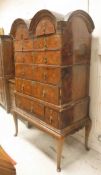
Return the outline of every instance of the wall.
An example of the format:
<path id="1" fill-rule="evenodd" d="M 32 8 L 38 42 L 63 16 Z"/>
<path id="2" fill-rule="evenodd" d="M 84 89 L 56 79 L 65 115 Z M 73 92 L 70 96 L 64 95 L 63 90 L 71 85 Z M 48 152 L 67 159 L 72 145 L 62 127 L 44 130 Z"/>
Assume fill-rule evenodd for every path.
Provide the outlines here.
<path id="1" fill-rule="evenodd" d="M 101 10 L 101 1 L 98 0 L 94 1 L 95 0 L 90 0 L 89 3 L 89 13 L 91 16 L 95 24 L 95 29 L 93 33 L 92 44 L 91 64 L 90 69 L 90 96 L 91 100 L 90 107 L 90 116 L 92 120 L 92 131 L 90 135 L 90 138 L 89 143 L 91 147 L 100 152 L 101 152 L 101 117 L 101 22 L 100 18 Z M 80 141 L 84 142 L 83 133 L 85 131 L 82 131 L 77 134 L 76 135 L 76 139 L 77 137 Z"/>
<path id="2" fill-rule="evenodd" d="M 81 0 L 74 0 L 76 1 L 70 0 L 53 0 L 49 1 L 45 0 L 11 0 L 0 0 L 0 27 L 2 27 L 3 26 L 5 30 L 5 34 L 8 34 L 10 32 L 10 28 L 12 23 L 14 20 L 15 19 L 20 17 L 21 18 L 28 19 L 32 18 L 37 11 L 41 9 L 47 9 L 61 13 L 66 14 L 70 11 L 72 10 L 79 9 L 83 9 L 87 11 L 87 0 L 84 0 L 83 4 L 82 2 L 81 4 Z"/>
<path id="3" fill-rule="evenodd" d="M 100 138 L 101 130 L 101 120 L 100 116 L 101 112 L 101 56 L 99 55 L 101 51 L 101 29 L 100 10 L 101 4 L 100 0 L 89 0 L 89 9 L 88 7 L 88 0 L 82 0 L 84 1 L 78 0 L 54 0 L 49 1 L 45 0 L 27 0 L 29 1 L 21 0 L 0 0 L 0 27 L 4 27 L 5 34 L 7 34 L 10 32 L 10 28 L 12 23 L 15 19 L 20 17 L 21 18 L 28 19 L 32 18 L 37 11 L 41 9 L 47 9 L 58 12 L 63 14 L 67 14 L 70 11 L 78 9 L 82 9 L 88 12 L 88 8 L 89 10 L 89 14 L 90 14 L 94 22 L 96 27 L 93 33 L 92 46 L 91 62 L 90 77 L 90 95 L 91 99 L 90 108 L 90 116 L 92 120 L 92 131 L 91 131 L 89 143 L 91 147 L 101 152 L 101 136 Z M 75 137 L 81 141 L 84 142 L 84 130 L 81 130 L 81 131 L 74 135 L 74 137 Z"/>

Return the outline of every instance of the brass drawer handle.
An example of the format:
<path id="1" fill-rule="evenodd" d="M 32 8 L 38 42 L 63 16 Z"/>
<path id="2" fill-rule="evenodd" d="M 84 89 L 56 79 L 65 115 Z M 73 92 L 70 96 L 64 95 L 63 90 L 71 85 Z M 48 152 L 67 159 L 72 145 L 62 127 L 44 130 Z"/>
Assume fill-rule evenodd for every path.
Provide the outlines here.
<path id="1" fill-rule="evenodd" d="M 44 61 L 45 65 L 47 62 L 47 58 L 45 56 Z"/>
<path id="2" fill-rule="evenodd" d="M 51 125 L 53 121 L 52 116 L 50 116 L 50 117 L 50 121 L 49 119 L 50 123 Z"/>
<path id="3" fill-rule="evenodd" d="M 33 112 L 33 108 L 31 104 L 31 114 Z"/>
<path id="4" fill-rule="evenodd" d="M 22 72 L 22 76 L 24 76 L 24 72 Z"/>
<path id="5" fill-rule="evenodd" d="M 43 90 L 42 95 L 42 97 L 45 97 L 46 92 L 44 91 L 46 90 Z"/>
<path id="6" fill-rule="evenodd" d="M 44 47 L 47 48 L 46 38 L 44 36 Z"/>
<path id="7" fill-rule="evenodd" d="M 47 78 L 47 75 L 45 71 L 44 73 L 44 80 L 48 79 Z"/>
<path id="8" fill-rule="evenodd" d="M 22 85 L 22 89 L 21 87 L 22 93 L 24 90 L 24 85 Z"/>

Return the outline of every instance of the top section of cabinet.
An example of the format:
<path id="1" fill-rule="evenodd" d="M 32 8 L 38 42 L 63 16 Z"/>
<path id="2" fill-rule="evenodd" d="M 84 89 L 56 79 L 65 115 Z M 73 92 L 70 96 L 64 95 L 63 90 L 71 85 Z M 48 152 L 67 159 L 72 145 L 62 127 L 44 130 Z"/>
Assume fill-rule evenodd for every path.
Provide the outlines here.
<path id="1" fill-rule="evenodd" d="M 56 55 L 55 62 L 51 62 L 53 63 L 51 64 L 62 65 L 82 64 L 87 63 L 87 65 L 90 61 L 91 43 L 91 34 L 94 28 L 94 25 L 92 20 L 90 16 L 85 12 L 81 10 L 77 10 L 73 12 L 72 12 L 65 16 L 45 10 L 40 10 L 40 11 L 36 13 L 32 19 L 28 21 L 19 18 L 14 21 L 12 25 L 10 34 L 13 36 L 14 40 L 14 48 L 15 52 L 25 52 L 29 51 L 32 52 L 32 56 L 34 61 L 37 60 L 36 64 L 43 64 L 44 59 L 47 65 L 49 61 L 50 53 L 50 51 L 52 56 L 52 51 L 56 51 Z M 32 63 L 35 64 L 35 62 Z M 58 56 L 57 54 L 58 51 Z"/>

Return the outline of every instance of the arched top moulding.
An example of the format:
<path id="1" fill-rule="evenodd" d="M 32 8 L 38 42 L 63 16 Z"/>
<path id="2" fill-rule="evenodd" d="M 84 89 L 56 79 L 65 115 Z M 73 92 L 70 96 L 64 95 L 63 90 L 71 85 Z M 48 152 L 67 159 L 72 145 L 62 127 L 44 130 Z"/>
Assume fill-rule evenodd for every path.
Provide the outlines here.
<path id="1" fill-rule="evenodd" d="M 11 27 L 10 35 L 12 35 L 14 39 L 18 39 L 25 38 L 29 37 L 29 33 L 34 36 L 39 36 L 45 34 L 51 34 L 57 32 L 55 31 L 59 29 L 59 26 L 61 29 L 61 24 L 65 26 L 66 25 L 71 21 L 72 21 L 73 18 L 78 17 L 82 18 L 86 24 L 89 32 L 90 33 L 92 32 L 94 28 L 94 24 L 93 21 L 89 15 L 89 14 L 82 10 L 76 10 L 67 14 L 68 15 L 64 15 L 57 13 L 49 11 L 49 10 L 44 9 L 39 11 L 33 16 L 34 17 L 30 20 L 26 20 L 19 18 L 14 21 Z"/>
<path id="2" fill-rule="evenodd" d="M 67 25 L 74 17 L 79 17 L 86 23 L 89 33 L 91 33 L 92 32 L 94 28 L 94 24 L 93 21 L 89 15 L 89 14 L 82 10 L 76 10 L 67 14 L 68 15 L 63 15 L 58 13 L 52 12 L 48 10 L 44 9 L 45 10 L 41 10 L 36 13 L 31 20 L 31 22 L 29 28 L 30 33 L 31 33 L 35 36 L 46 34 L 49 34 L 54 33 L 61 28 L 61 26 L 63 27 Z"/>
<path id="3" fill-rule="evenodd" d="M 29 30 L 30 20 L 25 20 L 20 18 L 16 18 L 18 19 L 14 20 L 14 22 L 13 22 L 11 27 L 10 34 L 14 39 L 18 40 L 23 39 L 27 39 L 29 36 Z"/>

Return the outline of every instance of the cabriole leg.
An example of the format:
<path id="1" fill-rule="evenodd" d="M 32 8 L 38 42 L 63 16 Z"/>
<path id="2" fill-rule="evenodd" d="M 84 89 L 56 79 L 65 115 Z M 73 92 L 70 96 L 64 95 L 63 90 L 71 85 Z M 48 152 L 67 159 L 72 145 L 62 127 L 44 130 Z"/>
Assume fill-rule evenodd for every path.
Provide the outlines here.
<path id="1" fill-rule="evenodd" d="M 14 136 L 17 136 L 18 132 L 18 120 L 15 113 L 13 111 L 13 117 L 15 125 L 15 132 Z"/>
<path id="2" fill-rule="evenodd" d="M 64 142 L 64 138 L 60 138 L 62 139 L 58 139 L 57 142 L 57 171 L 60 172 L 61 170 L 61 160 L 62 150 Z"/>
<path id="3" fill-rule="evenodd" d="M 91 128 L 92 124 L 90 118 L 89 121 L 88 120 L 85 126 L 85 147 L 88 152 L 90 148 L 88 146 L 88 140 Z"/>

